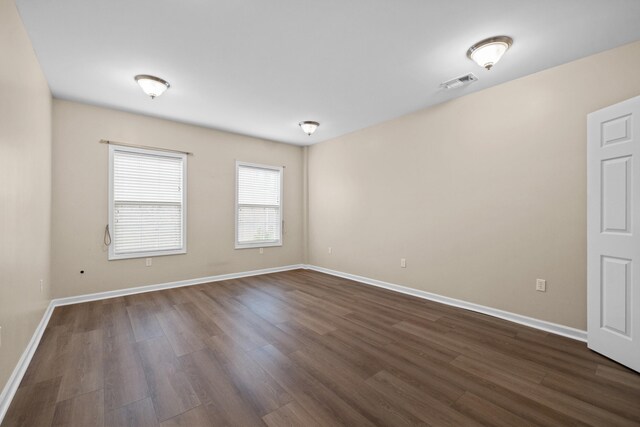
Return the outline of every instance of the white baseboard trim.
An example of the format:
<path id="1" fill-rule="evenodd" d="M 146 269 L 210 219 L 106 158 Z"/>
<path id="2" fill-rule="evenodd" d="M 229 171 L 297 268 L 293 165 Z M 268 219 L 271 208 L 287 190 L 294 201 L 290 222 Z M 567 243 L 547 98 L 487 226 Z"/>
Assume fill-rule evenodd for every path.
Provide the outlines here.
<path id="1" fill-rule="evenodd" d="M 93 301 L 108 299 L 123 296 L 149 292 L 152 291 L 196 285 L 226 280 L 253 276 L 273 273 L 305 268 L 304 264 L 295 264 L 286 266 L 226 274 L 190 279 L 160 284 L 150 285 L 96 293 L 55 299 L 52 301 L 56 307 L 61 306 Z"/>
<path id="2" fill-rule="evenodd" d="M 306 265 L 304 268 L 312 270 L 374 286 L 417 297 L 477 312 L 499 318 L 530 327 L 566 337 L 583 342 L 587 342 L 587 331 L 581 330 L 574 328 L 501 310 L 432 293 L 365 277 L 333 270 L 312 265 Z"/>
<path id="3" fill-rule="evenodd" d="M 286 271 L 305 268 L 304 264 L 295 264 L 286 266 L 234 273 L 225 274 L 145 286 L 96 293 L 56 299 L 51 300 L 43 316 L 30 341 L 0 395 L 0 425 L 7 411 L 42 337 L 55 307 L 106 299 L 159 290 L 189 286 L 219 281 L 253 276 Z"/>
<path id="4" fill-rule="evenodd" d="M 39 344 L 54 309 L 53 301 L 51 301 L 46 309 L 42 318 L 26 348 L 19 360 L 16 366 L 4 387 L 0 396 L 0 424 L 1 424 L 13 398 L 16 392 L 34 354 Z"/>

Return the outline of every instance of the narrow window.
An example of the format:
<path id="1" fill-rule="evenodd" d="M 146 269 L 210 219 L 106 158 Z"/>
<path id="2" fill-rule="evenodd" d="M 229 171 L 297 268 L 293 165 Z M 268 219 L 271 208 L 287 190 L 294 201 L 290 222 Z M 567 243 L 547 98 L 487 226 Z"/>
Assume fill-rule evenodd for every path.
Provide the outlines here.
<path id="1" fill-rule="evenodd" d="M 112 239 L 109 249 L 109 260 L 179 254 L 186 253 L 186 154 L 125 147 L 111 145 L 109 160 L 109 227 Z"/>
<path id="2" fill-rule="evenodd" d="M 276 246 L 282 246 L 282 190 L 283 168 L 270 166 L 259 165 L 242 162 L 236 162 L 236 183 L 237 187 L 236 202 L 236 249 L 242 248 Z"/>

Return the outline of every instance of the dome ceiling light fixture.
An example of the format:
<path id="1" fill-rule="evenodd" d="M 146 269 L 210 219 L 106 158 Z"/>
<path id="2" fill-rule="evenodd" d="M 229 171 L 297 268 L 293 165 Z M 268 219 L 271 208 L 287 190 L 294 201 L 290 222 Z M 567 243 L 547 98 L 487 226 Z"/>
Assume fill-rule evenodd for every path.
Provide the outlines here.
<path id="1" fill-rule="evenodd" d="M 467 56 L 479 65 L 489 70 L 499 61 L 506 51 L 510 48 L 513 43 L 513 38 L 506 36 L 497 36 L 495 37 L 487 38 L 475 44 L 468 49 Z"/>
<path id="2" fill-rule="evenodd" d="M 314 121 L 303 121 L 299 123 L 299 125 L 303 131 L 304 132 L 309 136 L 313 134 L 319 126 L 320 125 L 318 122 Z"/>
<path id="3" fill-rule="evenodd" d="M 168 82 L 158 77 L 150 75 L 136 75 L 135 80 L 145 93 L 153 99 L 163 94 L 171 86 Z"/>

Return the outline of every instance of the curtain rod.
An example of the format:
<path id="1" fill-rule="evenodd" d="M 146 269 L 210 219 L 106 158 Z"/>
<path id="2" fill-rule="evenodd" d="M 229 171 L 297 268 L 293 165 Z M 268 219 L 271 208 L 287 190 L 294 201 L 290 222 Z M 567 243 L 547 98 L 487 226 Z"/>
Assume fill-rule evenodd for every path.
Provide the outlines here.
<path id="1" fill-rule="evenodd" d="M 112 145 L 127 146 L 125 147 L 139 148 L 150 149 L 160 151 L 179 153 L 190 155 L 194 153 L 185 151 L 169 149 L 165 148 L 155 147 L 125 143 L 121 142 L 114 141 L 102 139 L 98 142 L 102 144 Z"/>

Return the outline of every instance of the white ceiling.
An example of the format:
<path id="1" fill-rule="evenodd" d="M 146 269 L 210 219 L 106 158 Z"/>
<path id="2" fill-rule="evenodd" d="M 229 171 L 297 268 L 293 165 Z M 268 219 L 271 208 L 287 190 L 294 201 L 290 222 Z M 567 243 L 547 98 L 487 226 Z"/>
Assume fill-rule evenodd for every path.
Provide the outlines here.
<path id="1" fill-rule="evenodd" d="M 640 0 L 321 0 L 15 0 L 54 96 L 300 145 L 319 142 L 435 104 L 588 55 L 640 39 Z M 469 46 L 486 37 L 505 34 L 514 38 L 514 45 L 492 71 L 484 71 L 465 56 Z M 153 74 L 168 80 L 173 86 L 161 97 L 151 101 L 132 80 L 135 74 Z M 439 90 L 439 83 L 471 71 L 480 79 L 468 88 L 445 92 Z M 310 138 L 297 127 L 300 120 L 317 120 L 322 125 Z"/>

